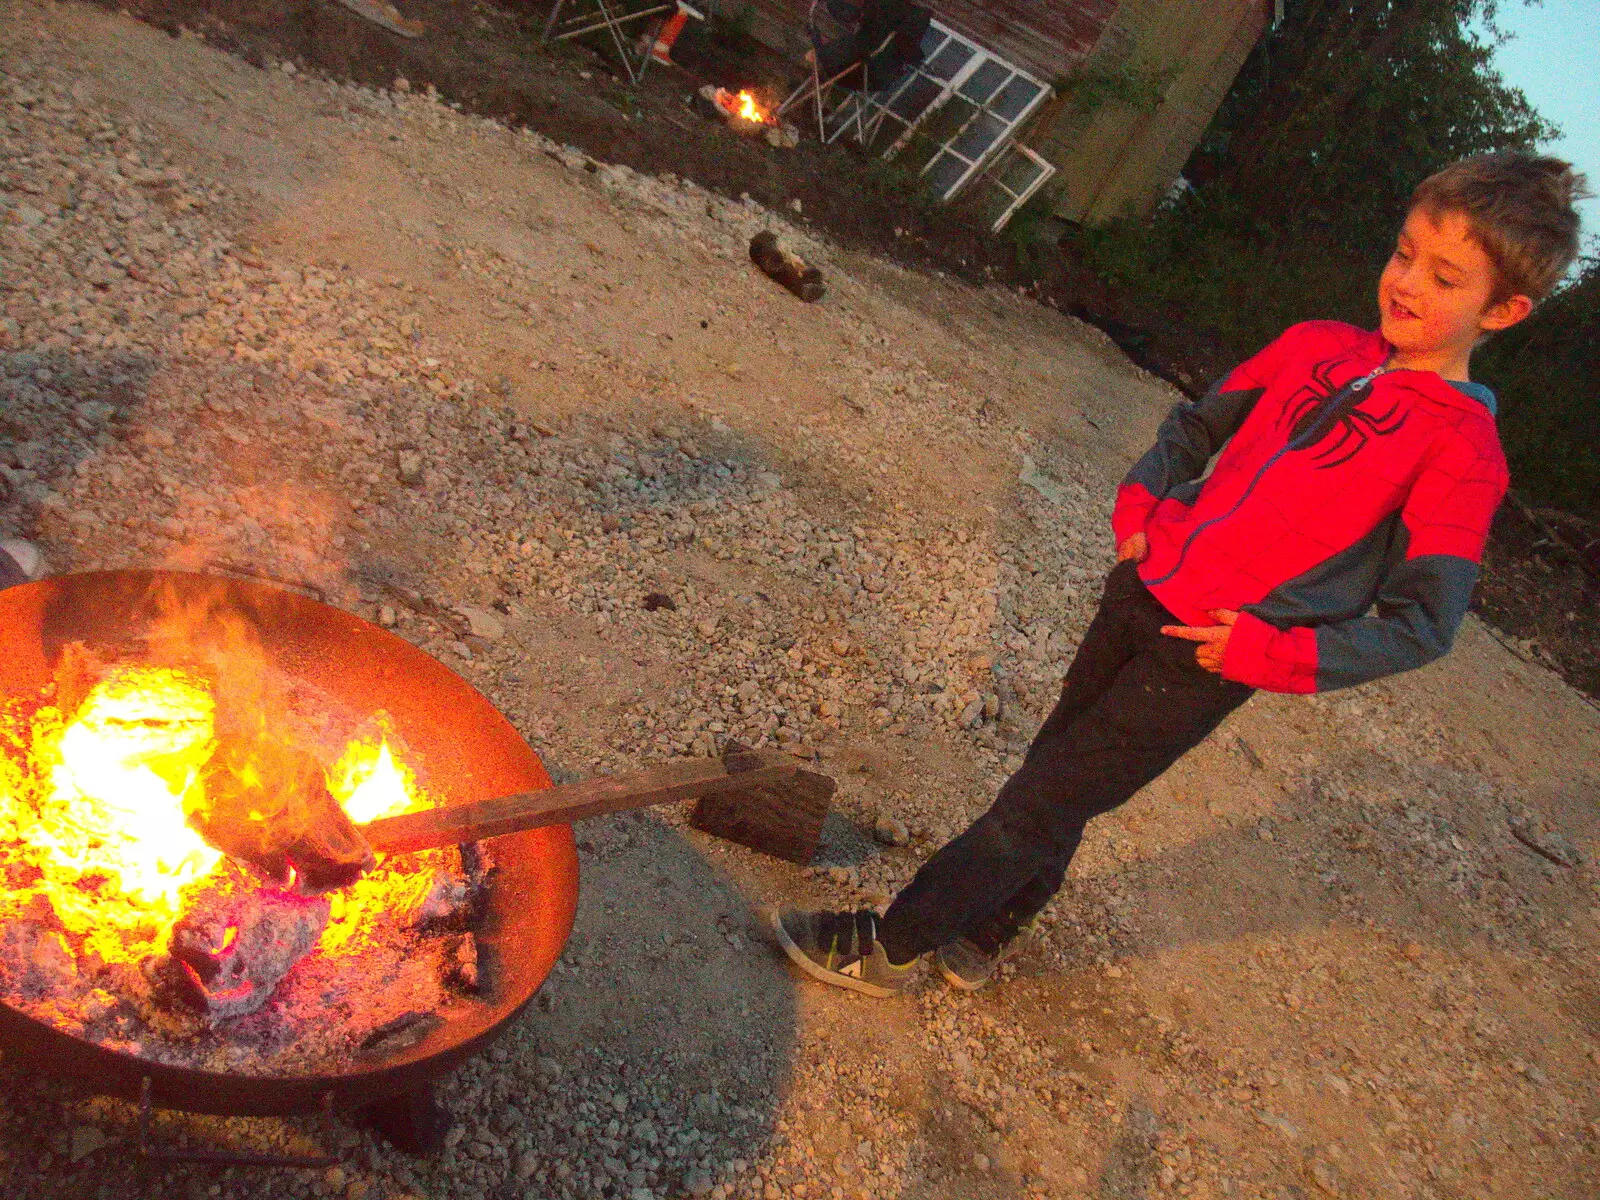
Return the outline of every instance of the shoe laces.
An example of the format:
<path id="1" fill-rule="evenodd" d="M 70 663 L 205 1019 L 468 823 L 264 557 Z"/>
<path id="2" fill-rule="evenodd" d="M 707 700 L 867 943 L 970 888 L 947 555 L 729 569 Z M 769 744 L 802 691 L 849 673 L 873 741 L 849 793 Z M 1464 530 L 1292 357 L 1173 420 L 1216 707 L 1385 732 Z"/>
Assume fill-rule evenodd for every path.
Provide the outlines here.
<path id="1" fill-rule="evenodd" d="M 835 952 L 845 959 L 867 957 L 876 941 L 877 914 L 870 909 L 851 912 L 847 911 L 828 914 L 822 922 L 822 931 L 832 942 Z"/>

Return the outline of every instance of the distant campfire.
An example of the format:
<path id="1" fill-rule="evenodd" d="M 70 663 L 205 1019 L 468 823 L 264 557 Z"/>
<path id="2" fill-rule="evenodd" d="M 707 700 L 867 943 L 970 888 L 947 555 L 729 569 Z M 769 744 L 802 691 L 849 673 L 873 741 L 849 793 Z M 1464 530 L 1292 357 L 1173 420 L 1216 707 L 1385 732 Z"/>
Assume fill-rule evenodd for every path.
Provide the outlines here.
<path id="1" fill-rule="evenodd" d="M 733 94 L 720 87 L 715 90 L 714 97 L 717 104 L 733 119 L 765 125 L 772 124 L 773 119 L 769 112 L 764 110 L 750 91 L 746 89 Z"/>
<path id="2" fill-rule="evenodd" d="M 774 106 L 763 102 L 755 92 L 745 88 L 735 92 L 713 85 L 704 85 L 696 95 L 696 108 L 709 119 L 720 119 L 736 132 L 743 134 L 763 134 L 768 143 L 779 148 L 791 148 L 798 144 L 798 130 L 792 125 L 777 118 Z"/>

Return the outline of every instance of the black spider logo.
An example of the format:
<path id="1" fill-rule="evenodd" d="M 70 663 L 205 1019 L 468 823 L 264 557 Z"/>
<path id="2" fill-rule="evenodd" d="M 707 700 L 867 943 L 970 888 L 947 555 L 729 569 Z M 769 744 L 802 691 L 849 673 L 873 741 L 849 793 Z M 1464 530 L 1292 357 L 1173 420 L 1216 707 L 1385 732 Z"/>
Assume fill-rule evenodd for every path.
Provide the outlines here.
<path id="1" fill-rule="evenodd" d="M 1365 389 L 1343 388 L 1330 378 L 1333 362 L 1321 362 L 1311 368 L 1311 381 L 1287 400 L 1281 421 L 1292 425 L 1287 449 L 1296 451 L 1314 448 L 1336 430 L 1335 440 L 1311 456 L 1317 469 L 1330 469 L 1348 462 L 1375 437 L 1386 437 L 1395 433 L 1405 424 L 1408 414 L 1402 412 L 1399 398 L 1383 413 L 1371 413 L 1356 406 L 1370 394 L 1370 385 Z"/>

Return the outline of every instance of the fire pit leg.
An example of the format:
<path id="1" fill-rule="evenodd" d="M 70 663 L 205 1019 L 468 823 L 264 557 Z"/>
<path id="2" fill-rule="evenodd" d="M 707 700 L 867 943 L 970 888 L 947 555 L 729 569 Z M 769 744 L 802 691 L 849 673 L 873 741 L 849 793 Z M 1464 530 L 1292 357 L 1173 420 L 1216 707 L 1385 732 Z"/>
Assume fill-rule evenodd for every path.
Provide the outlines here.
<path id="1" fill-rule="evenodd" d="M 363 1107 L 357 1111 L 357 1120 L 381 1135 L 397 1149 L 414 1156 L 431 1156 L 441 1150 L 452 1123 L 448 1114 L 438 1102 L 431 1085 L 425 1085 L 422 1089 L 394 1096 Z"/>
<path id="2" fill-rule="evenodd" d="M 150 1161 L 199 1163 L 233 1167 L 326 1169 L 337 1164 L 337 1159 L 324 1156 L 283 1156 L 237 1151 L 194 1151 L 170 1149 L 157 1145 L 153 1140 L 152 1125 L 151 1079 L 145 1075 L 141 1083 L 138 1123 L 138 1147 L 141 1158 Z"/>

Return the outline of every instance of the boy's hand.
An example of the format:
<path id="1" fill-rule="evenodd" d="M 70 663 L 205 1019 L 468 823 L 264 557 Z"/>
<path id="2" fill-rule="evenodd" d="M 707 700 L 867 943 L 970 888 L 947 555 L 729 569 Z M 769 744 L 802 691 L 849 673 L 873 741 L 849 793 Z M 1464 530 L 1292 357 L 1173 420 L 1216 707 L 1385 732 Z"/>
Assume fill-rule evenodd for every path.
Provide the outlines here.
<path id="1" fill-rule="evenodd" d="M 1143 562 L 1148 555 L 1149 548 L 1146 536 L 1143 532 L 1138 532 L 1131 535 L 1118 546 L 1116 556 L 1119 563 L 1125 561 Z"/>
<path id="2" fill-rule="evenodd" d="M 1196 660 L 1201 667 L 1214 673 L 1220 674 L 1231 630 L 1239 614 L 1232 610 L 1215 610 L 1210 613 L 1218 621 L 1217 625 L 1205 627 L 1168 625 L 1161 628 L 1161 632 L 1166 635 L 1199 643 L 1196 649 Z"/>

